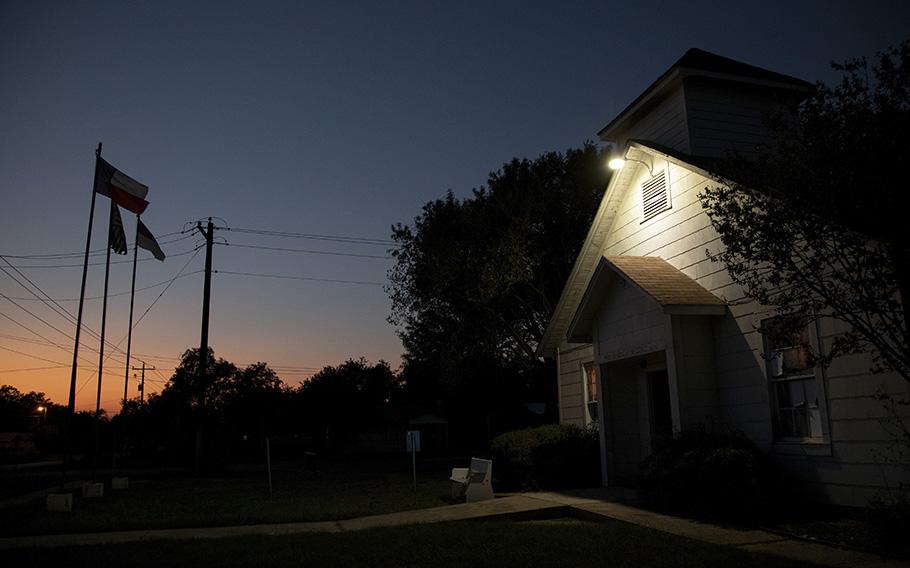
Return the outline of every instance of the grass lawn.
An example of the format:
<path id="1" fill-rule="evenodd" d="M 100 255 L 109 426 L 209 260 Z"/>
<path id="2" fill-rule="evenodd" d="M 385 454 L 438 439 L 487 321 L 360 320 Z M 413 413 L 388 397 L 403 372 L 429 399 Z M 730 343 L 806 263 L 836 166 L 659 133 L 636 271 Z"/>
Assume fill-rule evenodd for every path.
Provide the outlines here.
<path id="1" fill-rule="evenodd" d="M 335 520 L 444 505 L 449 489 L 447 477 L 439 474 L 421 476 L 416 491 L 406 468 L 384 462 L 343 462 L 321 466 L 319 471 L 305 471 L 302 467 L 286 466 L 273 471 L 274 497 L 269 499 L 266 472 L 199 479 L 188 477 L 157 478 L 144 480 L 132 479 L 129 490 L 111 491 L 107 486 L 105 498 L 84 500 L 78 493 L 74 497 L 74 510 L 70 513 L 48 513 L 42 500 L 0 509 L 0 536 L 109 531 L 148 528 L 168 528 L 307 521 Z"/>
<path id="2" fill-rule="evenodd" d="M 214 566 L 349 566 L 406 567 L 411 566 L 456 567 L 494 566 L 638 567 L 730 566 L 740 568 L 775 568 L 809 566 L 798 562 L 698 542 L 619 522 L 609 521 L 595 523 L 570 519 L 543 521 L 473 521 L 376 529 L 339 534 L 310 534 L 275 537 L 247 537 L 213 540 L 154 542 L 114 545 L 4 551 L 4 561 L 11 566 L 105 566 L 109 565 L 191 567 Z"/>

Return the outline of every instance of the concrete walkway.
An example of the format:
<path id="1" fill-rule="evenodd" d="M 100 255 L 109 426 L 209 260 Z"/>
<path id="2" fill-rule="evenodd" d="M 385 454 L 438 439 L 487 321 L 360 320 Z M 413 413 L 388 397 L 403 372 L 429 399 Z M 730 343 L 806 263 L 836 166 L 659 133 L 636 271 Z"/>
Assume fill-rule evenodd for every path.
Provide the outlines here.
<path id="1" fill-rule="evenodd" d="M 501 497 L 491 501 L 454 505 L 337 521 L 271 524 L 221 527 L 141 530 L 98 533 L 13 537 L 0 539 L 0 549 L 122 543 L 168 539 L 205 539 L 252 535 L 284 535 L 306 533 L 337 533 L 383 527 L 493 518 L 551 518 L 567 516 L 596 521 L 611 519 L 625 522 L 699 541 L 810 562 L 825 566 L 848 568 L 871 567 L 879 568 L 906 567 L 910 564 L 862 553 L 791 538 L 760 530 L 727 528 L 647 511 L 633 506 L 634 498 L 627 491 L 608 489 L 558 493 L 554 492 L 525 493 Z"/>

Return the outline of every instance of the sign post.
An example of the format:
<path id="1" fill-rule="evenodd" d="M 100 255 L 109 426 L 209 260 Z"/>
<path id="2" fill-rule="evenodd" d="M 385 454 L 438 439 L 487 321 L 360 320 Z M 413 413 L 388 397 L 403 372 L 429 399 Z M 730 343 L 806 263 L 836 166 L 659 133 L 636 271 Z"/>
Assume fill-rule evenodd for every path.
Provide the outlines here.
<path id="1" fill-rule="evenodd" d="M 412 459 L 413 484 L 415 491 L 417 486 L 416 465 L 416 452 L 420 451 L 420 433 L 419 429 L 414 431 L 406 431 L 406 449 L 411 453 Z"/>

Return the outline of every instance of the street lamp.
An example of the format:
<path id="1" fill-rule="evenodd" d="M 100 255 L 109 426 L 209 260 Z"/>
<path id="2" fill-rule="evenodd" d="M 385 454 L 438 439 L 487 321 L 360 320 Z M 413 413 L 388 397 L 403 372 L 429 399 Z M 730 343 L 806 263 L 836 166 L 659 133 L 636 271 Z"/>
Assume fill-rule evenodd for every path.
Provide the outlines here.
<path id="1" fill-rule="evenodd" d="M 47 407 L 42 405 L 37 407 L 37 411 L 42 414 L 42 418 L 41 422 L 43 425 L 46 421 L 47 409 Z"/>

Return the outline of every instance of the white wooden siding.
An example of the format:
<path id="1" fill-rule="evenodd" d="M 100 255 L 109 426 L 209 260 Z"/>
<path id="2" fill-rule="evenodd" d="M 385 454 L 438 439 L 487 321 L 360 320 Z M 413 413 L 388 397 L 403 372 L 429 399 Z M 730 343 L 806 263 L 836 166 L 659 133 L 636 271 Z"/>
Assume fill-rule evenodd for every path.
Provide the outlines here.
<path id="1" fill-rule="evenodd" d="M 765 114 L 782 108 L 781 102 L 773 96 L 753 86 L 734 90 L 728 85 L 721 85 L 712 81 L 694 78 L 686 80 L 684 89 L 685 93 L 687 121 L 691 143 L 691 153 L 700 156 L 721 156 L 726 152 L 732 150 L 747 154 L 755 153 L 756 146 L 772 141 L 773 133 L 765 124 Z"/>
<path id="2" fill-rule="evenodd" d="M 629 139 L 642 139 L 649 140 L 686 153 L 690 153 L 689 131 L 686 121 L 686 109 L 683 88 L 679 86 L 663 100 L 657 103 L 644 114 L 634 118 L 629 119 L 629 124 L 616 133 L 611 141 L 616 143 L 621 149 Z"/>
<path id="3" fill-rule="evenodd" d="M 907 396 L 908 384 L 894 375 L 871 375 L 868 356 L 854 356 L 837 359 L 825 373 L 830 444 L 822 444 L 821 455 L 789 455 L 792 449 L 774 443 L 770 394 L 764 367 L 763 340 L 756 327 L 766 309 L 746 301 L 731 307 L 729 315 L 714 320 L 713 333 L 716 408 L 722 421 L 743 432 L 760 445 L 772 451 L 780 463 L 815 486 L 821 497 L 841 504 L 862 505 L 886 483 L 907 481 L 906 472 L 885 464 L 888 443 L 894 439 L 882 426 L 883 409 L 871 396 L 878 390 L 900 396 Z M 698 195 L 715 181 L 682 167 L 664 163 L 661 167 L 668 167 L 673 208 L 645 223 L 641 223 L 640 183 L 650 175 L 644 167 L 638 167 L 637 177 L 622 200 L 602 252 L 607 255 L 657 256 L 663 258 L 707 289 L 730 302 L 743 302 L 744 294 L 740 287 L 732 283 L 725 269 L 707 259 L 706 248 L 719 246 L 718 237 L 702 208 Z M 697 363 L 693 360 L 680 362 L 680 395 L 684 419 L 697 415 L 708 416 L 713 404 L 703 384 L 687 386 L 684 381 L 706 382 L 710 376 L 688 367 Z M 630 309 L 644 310 L 637 318 L 651 317 L 646 307 L 626 297 L 623 302 L 604 305 L 602 313 L 609 314 L 613 336 L 600 335 L 604 348 L 621 350 L 623 344 L 647 341 L 643 336 L 616 336 L 616 330 L 635 318 Z M 822 326 L 821 340 L 826 346 L 844 327 L 827 321 Z M 704 405 L 685 398 L 705 397 Z M 805 451 L 816 454 L 820 448 L 807 447 Z M 609 332 L 601 323 L 600 334 Z"/>
<path id="4" fill-rule="evenodd" d="M 718 420 L 717 386 L 715 373 L 714 348 L 711 331 L 711 316 L 673 316 L 672 327 L 681 424 L 684 429 L 700 425 L 708 426 Z"/>
<path id="5" fill-rule="evenodd" d="M 670 338 L 666 338 L 667 316 L 656 302 L 646 296 L 639 290 L 615 277 L 609 284 L 610 288 L 595 323 L 598 342 L 595 352 L 599 362 L 613 361 L 661 350 L 665 347 Z"/>
<path id="6" fill-rule="evenodd" d="M 576 345 L 570 346 L 564 342 L 559 351 L 558 376 L 558 398 L 560 418 L 560 422 L 574 424 L 578 426 L 585 426 L 587 421 L 584 394 L 583 365 L 594 360 L 593 345 Z"/>

